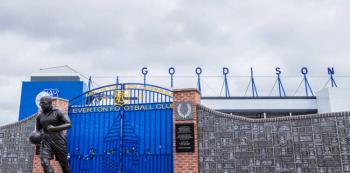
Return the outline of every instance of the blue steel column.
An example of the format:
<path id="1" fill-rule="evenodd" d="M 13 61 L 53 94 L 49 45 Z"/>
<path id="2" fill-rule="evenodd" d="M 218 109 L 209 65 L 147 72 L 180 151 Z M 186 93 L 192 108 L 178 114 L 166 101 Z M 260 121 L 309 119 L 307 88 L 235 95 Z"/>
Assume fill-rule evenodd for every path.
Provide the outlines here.
<path id="1" fill-rule="evenodd" d="M 224 81 L 225 91 L 225 95 L 226 97 L 230 97 L 229 86 L 228 87 L 227 74 L 229 73 L 229 69 L 226 67 L 223 68 Z"/>
<path id="2" fill-rule="evenodd" d="M 311 87 L 309 83 L 306 75 L 308 74 L 308 69 L 305 67 L 304 66 L 301 70 L 302 73 L 304 77 L 304 81 L 305 87 L 306 96 L 309 96 L 309 89 L 310 91 L 312 96 L 314 96 L 314 94 Z"/>
<path id="3" fill-rule="evenodd" d="M 201 86 L 200 77 L 201 72 L 202 74 L 202 69 L 199 67 L 197 67 L 195 71 L 197 75 L 197 87 L 199 91 L 201 96 L 202 96 Z"/>
<path id="4" fill-rule="evenodd" d="M 328 67 L 328 73 L 330 76 L 331 83 L 332 89 L 334 87 L 338 87 L 335 81 L 333 76 L 335 72 L 334 71 L 334 67 Z"/>
<path id="5" fill-rule="evenodd" d="M 280 97 L 282 97 L 282 93 L 283 91 L 283 96 L 287 97 L 286 96 L 285 90 L 281 81 L 280 75 L 278 75 L 278 81 L 279 89 L 279 93 Z"/>
<path id="6" fill-rule="evenodd" d="M 143 75 L 144 79 L 144 85 L 146 85 L 146 76 L 148 73 L 148 71 L 147 67 L 143 67 L 141 71 Z"/>
<path id="7" fill-rule="evenodd" d="M 88 82 L 88 91 L 90 91 L 91 90 L 92 80 L 91 76 L 90 75 Z"/>
<path id="8" fill-rule="evenodd" d="M 279 96 L 281 97 L 283 96 L 281 95 L 286 96 L 285 90 L 284 88 L 280 77 L 281 73 L 280 67 L 276 67 L 275 71 L 276 69 L 277 79 L 277 80 L 279 88 Z"/>
<path id="9" fill-rule="evenodd" d="M 168 71 L 171 76 L 171 88 L 173 88 L 173 79 L 175 72 L 175 68 L 174 67 L 170 67 Z"/>
<path id="10" fill-rule="evenodd" d="M 119 148 L 120 152 L 119 163 L 120 161 L 119 173 L 123 173 L 124 171 L 124 158 L 123 153 L 124 155 L 123 142 L 123 136 L 124 122 L 123 124 L 124 120 L 124 105 L 121 105 L 120 108 L 120 143 Z M 121 87 L 121 93 L 122 93 L 121 97 L 124 97 L 124 89 L 125 84 L 122 84 Z"/>
<path id="11" fill-rule="evenodd" d="M 253 97 L 258 96 L 258 94 L 254 79 L 253 74 L 253 70 L 251 67 L 251 76 L 252 90 Z"/>

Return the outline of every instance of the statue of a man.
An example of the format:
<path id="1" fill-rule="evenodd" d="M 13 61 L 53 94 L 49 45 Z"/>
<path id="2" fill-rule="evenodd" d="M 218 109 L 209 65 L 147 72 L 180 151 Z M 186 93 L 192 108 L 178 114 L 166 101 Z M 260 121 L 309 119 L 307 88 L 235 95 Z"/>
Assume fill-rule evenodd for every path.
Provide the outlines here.
<path id="1" fill-rule="evenodd" d="M 52 160 L 55 154 L 55 159 L 60 163 L 63 173 L 70 173 L 70 169 L 67 156 L 67 144 L 65 132 L 63 131 L 71 127 L 71 122 L 67 114 L 64 113 L 56 108 L 53 108 L 52 103 L 52 98 L 48 96 L 40 98 L 40 106 L 42 111 L 39 115 L 36 120 L 36 130 L 42 133 L 42 140 L 40 144 L 40 153 L 41 163 L 45 173 L 54 173 L 54 171 L 50 164 L 50 160 Z"/>

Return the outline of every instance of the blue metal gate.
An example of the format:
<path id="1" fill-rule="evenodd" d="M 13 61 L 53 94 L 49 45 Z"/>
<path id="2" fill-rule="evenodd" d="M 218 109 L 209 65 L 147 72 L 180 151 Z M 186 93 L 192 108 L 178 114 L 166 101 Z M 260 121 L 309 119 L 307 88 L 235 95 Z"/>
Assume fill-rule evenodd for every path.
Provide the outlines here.
<path id="1" fill-rule="evenodd" d="M 127 173 L 173 173 L 173 157 L 172 98 L 172 92 L 167 89 L 151 85 L 128 83 L 124 84 L 110 85 L 94 89 L 83 94 L 71 100 L 69 106 L 69 113 L 73 126 L 68 132 L 68 144 L 69 156 L 72 172 L 77 173 L 110 173 L 114 172 Z"/>

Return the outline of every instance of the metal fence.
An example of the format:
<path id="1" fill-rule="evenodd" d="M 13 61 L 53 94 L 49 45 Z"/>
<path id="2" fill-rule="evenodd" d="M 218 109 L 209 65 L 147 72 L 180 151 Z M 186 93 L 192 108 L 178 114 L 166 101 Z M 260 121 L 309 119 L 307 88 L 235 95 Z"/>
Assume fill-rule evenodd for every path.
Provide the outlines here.
<path id="1" fill-rule="evenodd" d="M 110 85 L 94 89 L 87 92 L 70 101 L 69 110 L 69 115 L 72 121 L 73 126 L 68 132 L 70 160 L 73 172 L 102 172 L 106 173 L 113 172 L 126 172 L 135 173 L 158 172 L 162 173 L 167 172 L 173 172 L 172 123 L 172 92 L 164 88 L 151 85 L 130 83 L 128 84 L 120 84 Z"/>

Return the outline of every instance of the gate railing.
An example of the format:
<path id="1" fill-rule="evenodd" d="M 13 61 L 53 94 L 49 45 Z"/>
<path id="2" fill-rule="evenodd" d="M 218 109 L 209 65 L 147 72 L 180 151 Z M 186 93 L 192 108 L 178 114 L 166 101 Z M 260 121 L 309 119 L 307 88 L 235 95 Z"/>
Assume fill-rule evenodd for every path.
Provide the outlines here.
<path id="1" fill-rule="evenodd" d="M 73 124 L 73 128 L 68 131 L 70 160 L 73 172 L 95 172 L 99 173 L 118 172 L 172 172 L 173 163 L 172 148 L 172 91 L 161 87 L 147 84 L 129 83 L 123 84 L 116 84 L 100 87 L 86 92 L 70 100 L 69 108 L 68 112 Z"/>
<path id="2" fill-rule="evenodd" d="M 153 85 L 148 84 L 132 83 L 126 83 L 122 84 L 116 84 L 108 85 L 90 90 L 70 100 L 69 107 L 79 107 L 94 106 L 115 105 L 136 104 L 157 103 L 172 102 L 172 91 L 168 89 L 161 87 Z"/>

